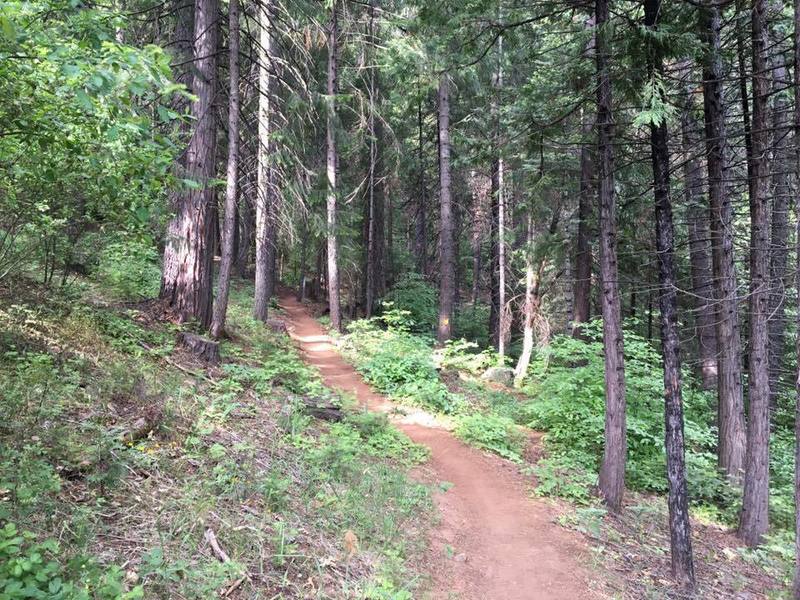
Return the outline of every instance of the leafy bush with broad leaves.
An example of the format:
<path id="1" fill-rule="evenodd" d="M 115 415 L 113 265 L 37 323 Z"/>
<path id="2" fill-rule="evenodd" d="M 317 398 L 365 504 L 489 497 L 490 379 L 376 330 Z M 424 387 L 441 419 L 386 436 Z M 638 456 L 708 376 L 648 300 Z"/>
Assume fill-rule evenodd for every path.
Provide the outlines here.
<path id="1" fill-rule="evenodd" d="M 382 392 L 407 402 L 447 413 L 454 412 L 459 403 L 459 398 L 453 395 L 441 380 L 434 364 L 430 339 L 409 333 L 406 312 L 392 308 L 379 317 L 353 322 L 348 327 L 348 335 L 344 338 L 345 349 L 366 380 Z"/>
<path id="2" fill-rule="evenodd" d="M 568 496 L 578 501 L 586 500 L 584 489 L 596 477 L 602 456 L 604 427 L 604 370 L 600 323 L 596 321 L 586 329 L 591 338 L 586 342 L 566 336 L 556 337 L 549 348 L 534 357 L 524 389 L 533 399 L 521 406 L 515 417 L 519 422 L 543 431 L 550 456 L 538 464 L 537 471 L 541 491 Z M 663 493 L 668 489 L 665 474 L 663 372 L 660 356 L 652 343 L 630 331 L 625 331 L 628 444 L 626 483 L 633 489 Z M 688 489 L 692 502 L 724 521 L 735 523 L 740 492 L 733 488 L 718 470 L 716 454 L 717 432 L 714 422 L 714 400 L 710 393 L 697 389 L 688 371 L 684 376 L 683 391 Z M 793 441 L 791 432 L 780 431 L 772 435 L 770 458 L 771 462 L 770 518 L 779 528 L 792 524 L 792 505 Z"/>
<path id="3" fill-rule="evenodd" d="M 491 414 L 473 414 L 461 418 L 455 430 L 456 436 L 477 447 L 491 451 L 505 458 L 518 462 L 522 461 L 521 456 L 525 447 L 525 436 L 520 427 L 513 422 L 510 418 Z"/>
<path id="4" fill-rule="evenodd" d="M 34 534 L 18 531 L 14 523 L 8 522 L 0 530 L 0 597 L 6 600 L 37 598 L 43 600 L 132 600 L 144 598 L 142 586 L 138 586 L 128 589 L 124 583 L 124 574 L 119 567 L 104 568 L 94 560 L 79 557 L 66 564 L 60 562 L 60 546 L 54 539 L 36 543 Z"/>

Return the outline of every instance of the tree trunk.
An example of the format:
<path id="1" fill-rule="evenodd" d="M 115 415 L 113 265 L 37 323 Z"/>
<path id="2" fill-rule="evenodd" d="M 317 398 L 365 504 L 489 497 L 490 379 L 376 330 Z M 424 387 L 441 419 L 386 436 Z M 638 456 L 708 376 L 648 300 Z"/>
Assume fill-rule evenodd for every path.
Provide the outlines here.
<path id="1" fill-rule="evenodd" d="M 710 214 L 710 234 L 712 245 L 712 263 L 715 299 L 717 308 L 716 325 L 718 356 L 718 376 L 717 380 L 719 441 L 718 448 L 720 466 L 732 480 L 739 480 L 744 466 L 746 440 L 741 375 L 741 345 L 739 330 L 732 232 L 732 207 L 725 185 L 724 173 L 727 148 L 727 139 L 722 92 L 723 73 L 720 45 L 721 14 L 718 5 L 709 0 L 709 4 L 701 10 L 700 28 L 708 50 L 703 67 L 703 89 Z"/>
<path id="2" fill-rule="evenodd" d="M 417 195 L 417 203 L 415 215 L 415 225 L 414 246 L 417 262 L 417 268 L 420 274 L 426 275 L 428 270 L 427 257 L 426 197 L 427 193 L 425 178 L 423 123 L 422 92 L 418 89 L 418 109 L 417 113 L 418 127 L 418 175 L 419 179 Z"/>
<path id="3" fill-rule="evenodd" d="M 625 485 L 624 481 L 627 449 L 626 432 L 626 410 L 623 341 L 618 277 L 613 152 L 614 136 L 614 125 L 612 109 L 612 89 L 609 68 L 610 47 L 608 26 L 609 16 L 608 0 L 596 0 L 595 7 L 597 29 L 596 40 L 596 63 L 597 71 L 598 187 L 600 244 L 601 305 L 603 320 L 603 337 L 605 364 L 605 394 L 606 398 L 604 452 L 599 481 L 600 491 L 607 505 L 614 511 L 621 509 Z"/>
<path id="4" fill-rule="evenodd" d="M 695 315 L 695 337 L 698 345 L 699 373 L 703 389 L 712 390 L 717 387 L 717 349 L 711 275 L 710 238 L 708 219 L 708 212 L 703 205 L 701 167 L 694 148 L 699 142 L 693 111 L 692 90 L 688 88 L 684 91 L 681 121 L 683 156 L 683 171 L 689 244 L 691 280 Z"/>
<path id="5" fill-rule="evenodd" d="M 365 313 L 368 318 L 373 314 L 376 298 L 385 292 L 384 255 L 384 201 L 382 192 L 381 163 L 379 152 L 379 143 L 382 133 L 380 118 L 376 119 L 376 108 L 378 85 L 376 69 L 377 37 L 375 18 L 375 0 L 371 0 L 369 8 L 369 42 L 372 52 L 369 76 L 369 106 L 368 125 L 369 147 L 368 196 L 367 253 L 366 268 Z"/>
<path id="6" fill-rule="evenodd" d="M 271 246 L 274 242 L 270 226 L 274 191 L 271 186 L 273 182 L 271 148 L 272 91 L 273 47 L 272 20 L 274 7 L 272 0 L 268 0 L 261 8 L 259 14 L 259 57 L 257 162 L 256 229 L 254 319 L 265 321 L 268 317 L 268 308 L 271 290 L 270 286 L 272 255 Z"/>
<path id="7" fill-rule="evenodd" d="M 450 127 L 449 123 L 450 115 L 448 73 L 443 73 L 440 78 L 438 94 L 439 132 L 440 207 L 440 274 L 439 307 L 437 340 L 440 344 L 451 338 L 451 325 L 454 305 L 455 287 L 455 260 L 453 226 L 453 215 L 451 197 L 450 144 Z"/>
<path id="8" fill-rule="evenodd" d="M 532 353 L 534 341 L 533 330 L 534 313 L 538 307 L 538 284 L 533 259 L 533 220 L 529 211 L 527 227 L 527 246 L 525 250 L 525 264 L 526 268 L 524 305 L 523 310 L 523 345 L 514 373 L 514 387 L 520 388 L 526 375 Z"/>
<path id="9" fill-rule="evenodd" d="M 490 197 L 489 226 L 490 230 L 489 237 L 489 283 L 490 299 L 489 332 L 492 345 L 499 350 L 500 340 L 500 314 L 501 310 L 499 288 L 499 260 L 498 227 L 497 218 L 499 211 L 498 202 L 500 193 L 499 178 L 499 162 L 496 157 L 492 160 L 491 169 L 491 186 Z"/>
<path id="10" fill-rule="evenodd" d="M 471 242 L 472 248 L 473 258 L 471 302 L 473 306 L 477 304 L 480 292 L 480 283 L 482 263 L 482 227 L 481 218 L 482 214 L 481 197 L 476 173 L 473 169 L 470 174 L 470 185 L 472 204 L 471 208 L 473 221 L 472 222 Z"/>
<path id="11" fill-rule="evenodd" d="M 185 155 L 186 176 L 199 184 L 198 188 L 184 191 L 177 198 L 177 213 L 169 224 L 164 255 L 160 296 L 181 321 L 195 320 L 204 328 L 209 326 L 211 320 L 212 292 L 211 210 L 214 194 L 207 182 L 214 177 L 216 138 L 213 105 L 216 82 L 217 21 L 218 0 L 196 0 L 194 24 L 194 73 L 192 89 L 196 99 L 190 107 L 196 126 Z"/>
<path id="12" fill-rule="evenodd" d="M 768 161 L 769 131 L 768 103 L 770 90 L 767 51 L 769 39 L 767 29 L 767 0 L 754 0 L 752 16 L 753 71 L 752 160 L 753 183 L 750 201 L 751 236 L 750 243 L 750 286 L 749 309 L 750 313 L 749 390 L 749 411 L 745 476 L 740 531 L 741 538 L 750 546 L 759 545 L 768 529 L 769 456 L 769 391 L 768 350 L 769 254 L 768 207 L 770 170 Z"/>
<path id="13" fill-rule="evenodd" d="M 668 499 L 672 574 L 684 588 L 694 588 L 694 573 L 685 463 L 684 421 L 683 414 L 680 349 L 674 257 L 674 228 L 670 192 L 668 135 L 666 119 L 662 118 L 659 122 L 650 124 L 656 224 L 656 239 L 660 286 L 659 299 L 661 318 L 661 335 L 664 371 L 665 411 L 665 440 L 668 486 L 669 490 Z M 645 26 L 657 31 L 662 0 L 645 0 Z M 651 43 L 650 63 L 654 73 L 663 77 L 663 61 L 661 49 L 656 41 Z"/>
<path id="14" fill-rule="evenodd" d="M 338 265 L 337 224 L 336 226 L 337 200 L 336 173 L 337 161 L 336 132 L 336 96 L 338 92 L 337 83 L 337 45 L 338 31 L 337 8 L 335 0 L 331 6 L 331 11 L 328 35 L 327 98 L 328 103 L 327 120 L 327 158 L 326 162 L 327 180 L 326 214 L 327 218 L 327 282 L 330 317 L 332 327 L 337 330 L 342 331 Z"/>
<path id="15" fill-rule="evenodd" d="M 753 188 L 755 181 L 752 166 L 753 147 L 752 142 L 752 131 L 750 115 L 749 97 L 747 85 L 747 74 L 745 50 L 746 33 L 737 15 L 745 14 L 746 9 L 743 0 L 736 0 L 736 10 L 737 17 L 734 23 L 735 27 L 738 74 L 739 91 L 743 123 L 747 172 L 748 192 L 751 197 L 754 192 Z"/>
<path id="16" fill-rule="evenodd" d="M 510 332 L 510 313 L 506 309 L 506 274 L 507 270 L 505 234 L 506 230 L 506 176 L 505 161 L 503 157 L 504 145 L 503 126 L 501 120 L 500 101 L 499 97 L 503 87 L 503 39 L 502 34 L 498 40 L 498 62 L 496 78 L 496 98 L 494 106 L 495 116 L 495 148 L 497 164 L 497 224 L 498 228 L 497 243 L 498 267 L 498 353 L 501 358 L 505 356 Z"/>
<path id="17" fill-rule="evenodd" d="M 800 310 L 796 310 L 796 330 L 795 351 L 797 363 L 795 390 L 795 489 L 794 493 L 795 507 L 795 563 L 793 593 L 794 600 L 800 600 Z M 794 17 L 793 30 L 794 44 L 793 69 L 794 99 L 795 107 L 800 107 L 800 0 L 794 0 Z M 795 285 L 797 297 L 796 307 L 800 307 L 800 202 L 796 201 L 795 206 L 796 228 L 795 232 L 796 240 L 796 264 Z M 794 110 L 794 121 L 795 167 L 798 176 L 800 176 L 800 110 Z"/>
<path id="18" fill-rule="evenodd" d="M 773 408 L 776 404 L 782 372 L 782 363 L 785 347 L 785 336 L 786 322 L 785 311 L 787 280 L 788 242 L 789 224 L 788 220 L 790 201 L 789 173 L 792 168 L 789 145 L 790 123 L 789 119 L 790 107 L 787 96 L 790 85 L 785 65 L 785 55 L 776 51 L 773 57 L 773 86 L 774 100 L 772 118 L 773 140 L 772 196 L 769 275 L 770 279 L 768 338 L 769 342 L 769 365 L 770 403 Z M 776 31 L 771 33 L 772 43 L 778 44 L 782 35 Z"/>
<path id="19" fill-rule="evenodd" d="M 577 338 L 582 336 L 581 324 L 589 322 L 590 317 L 592 260 L 590 234 L 590 222 L 592 214 L 592 172 L 593 168 L 591 152 L 588 142 L 581 145 L 580 156 L 580 184 L 578 214 L 578 224 L 576 240 L 575 269 L 575 283 L 573 289 L 573 326 L 572 335 Z M 582 133 L 586 136 L 590 135 L 592 128 L 590 120 L 584 116 L 582 120 Z"/>
<path id="20" fill-rule="evenodd" d="M 218 283 L 218 290 L 210 333 L 213 338 L 218 339 L 224 328 L 228 303 L 231 273 L 234 256 L 234 240 L 236 232 L 238 167 L 239 125 L 240 100 L 239 95 L 239 0 L 230 0 L 229 5 L 229 103 L 228 126 L 228 152 L 223 232 L 222 237 L 222 252 Z"/>

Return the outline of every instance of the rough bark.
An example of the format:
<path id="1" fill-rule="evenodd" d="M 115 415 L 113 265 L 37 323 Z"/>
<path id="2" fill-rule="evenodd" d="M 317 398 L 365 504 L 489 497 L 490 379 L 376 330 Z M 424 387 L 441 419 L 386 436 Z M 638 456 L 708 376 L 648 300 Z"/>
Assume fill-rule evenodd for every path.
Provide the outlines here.
<path id="1" fill-rule="evenodd" d="M 257 173 L 255 252 L 255 273 L 254 318 L 264 321 L 268 318 L 268 308 L 271 291 L 270 285 L 273 253 L 271 247 L 274 241 L 271 229 L 271 215 L 274 203 L 273 168 L 271 153 L 272 94 L 273 44 L 272 24 L 273 0 L 267 0 L 261 7 L 259 14 L 259 51 L 258 104 Z"/>
<path id="2" fill-rule="evenodd" d="M 366 267 L 365 311 L 367 318 L 372 316 L 377 298 L 385 292 L 384 243 L 384 206 L 380 141 L 382 137 L 382 128 L 380 118 L 376 116 L 379 90 L 375 56 L 377 48 L 376 1 L 372 0 L 369 7 L 369 42 L 372 54 L 369 76 L 369 103 L 368 126 L 369 145 L 367 233 L 366 244 L 367 248 Z"/>
<path id="3" fill-rule="evenodd" d="M 328 104 L 327 117 L 327 153 L 326 162 L 327 184 L 326 209 L 327 239 L 327 281 L 329 308 L 331 324 L 334 329 L 341 331 L 342 327 L 341 317 L 338 260 L 337 227 L 336 223 L 337 211 L 337 195 L 336 178 L 337 164 L 336 127 L 336 96 L 338 92 L 338 84 L 337 80 L 338 68 L 337 62 L 338 12 L 335 0 L 331 6 L 331 12 L 328 33 L 327 100 Z"/>
<path id="4" fill-rule="evenodd" d="M 796 328 L 795 351 L 797 363 L 797 369 L 795 375 L 795 481 L 794 495 L 795 503 L 795 562 L 793 592 L 793 600 L 800 600 L 800 309 L 796 314 Z M 793 36 L 794 40 L 793 57 L 793 69 L 794 99 L 795 107 L 800 107 L 800 0 L 794 0 L 794 11 Z M 795 201 L 795 210 L 796 225 L 795 234 L 796 266 L 795 281 L 797 307 L 800 307 L 800 202 Z M 795 167 L 797 175 L 800 176 L 800 110 L 794 110 L 794 133 Z"/>
<path id="5" fill-rule="evenodd" d="M 529 212 L 527 227 L 527 245 L 525 257 L 525 290 L 523 310 L 523 343 L 521 352 L 514 371 L 514 387 L 520 387 L 526 375 L 532 352 L 534 340 L 533 327 L 534 312 L 537 308 L 534 303 L 538 301 L 536 273 L 532 256 L 533 250 L 533 223 L 531 214 Z"/>
<path id="6" fill-rule="evenodd" d="M 591 150 L 588 143 L 584 143 L 581 147 L 580 154 L 580 182 L 575 261 L 575 283 L 573 287 L 573 337 L 581 337 L 582 331 L 580 325 L 589 321 L 590 317 L 592 257 L 591 250 L 591 224 L 593 195 L 592 182 L 592 172 L 593 168 Z M 593 128 L 589 118 L 582 116 L 582 131 L 584 135 L 588 136 Z"/>
<path id="7" fill-rule="evenodd" d="M 626 411 L 623 339 L 618 281 L 616 212 L 614 184 L 614 125 L 612 107 L 612 90 L 609 70 L 610 50 L 609 33 L 606 29 L 609 19 L 608 0 L 595 0 L 595 11 L 597 28 L 596 43 L 598 151 L 597 155 L 599 216 L 601 300 L 605 370 L 605 396 L 606 400 L 604 446 L 604 452 L 599 479 L 600 491 L 607 505 L 614 511 L 621 509 L 624 492 L 627 448 L 626 433 Z"/>
<path id="8" fill-rule="evenodd" d="M 424 142 L 423 131 L 423 115 L 422 92 L 418 91 L 417 121 L 418 129 L 418 186 L 414 225 L 414 251 L 416 256 L 418 272 L 425 275 L 428 269 L 427 248 L 426 202 L 427 192 L 425 176 Z"/>
<path id="9" fill-rule="evenodd" d="M 709 390 L 716 389 L 718 369 L 717 364 L 717 348 L 711 267 L 710 235 L 707 209 L 704 205 L 701 167 L 696 148 L 700 141 L 697 133 L 697 125 L 694 115 L 694 104 L 691 89 L 687 87 L 684 92 L 682 104 L 681 128 L 683 152 L 683 173 L 689 245 L 690 265 L 694 314 L 694 328 L 697 345 L 700 380 L 703 388 Z"/>
<path id="10" fill-rule="evenodd" d="M 450 114 L 448 73 L 443 73 L 440 78 L 438 94 L 439 150 L 440 194 L 440 271 L 439 304 L 437 339 L 440 344 L 451 338 L 451 331 L 455 292 L 455 260 L 451 190 L 450 151 Z"/>
<path id="11" fill-rule="evenodd" d="M 685 462 L 684 421 L 683 415 L 680 348 L 674 256 L 674 231 L 669 174 L 670 161 L 666 118 L 661 121 L 650 125 L 656 223 L 656 241 L 659 272 L 659 305 L 661 316 L 661 335 L 664 375 L 665 409 L 665 441 L 668 487 L 668 501 L 672 574 L 684 588 L 694 587 L 694 573 Z M 661 0 L 645 0 L 645 26 L 654 30 L 658 28 Z M 663 58 L 658 42 L 653 42 L 650 49 L 651 67 L 659 76 L 663 76 Z"/>
<path id="12" fill-rule="evenodd" d="M 749 376 L 749 412 L 743 501 L 739 533 L 744 541 L 751 546 L 759 545 L 768 529 L 769 455 L 769 396 L 768 349 L 769 253 L 769 164 L 768 160 L 769 132 L 768 102 L 770 87 L 767 54 L 768 43 L 767 20 L 767 0 L 754 0 L 752 16 L 753 73 L 752 154 L 752 170 L 754 181 L 751 189 L 750 206 L 751 237 L 750 242 L 750 292 L 749 301 L 750 323 Z"/>
<path id="13" fill-rule="evenodd" d="M 169 224 L 164 255 L 160 297 L 181 321 L 195 320 L 203 327 L 208 327 L 211 320 L 212 296 L 211 208 L 213 201 L 213 189 L 207 184 L 214 176 L 216 141 L 213 105 L 216 83 L 217 20 L 218 0 L 196 0 L 194 24 L 194 73 L 192 86 L 196 99 L 191 106 L 191 113 L 196 125 L 185 154 L 186 176 L 199 184 L 197 188 L 183 191 L 176 199 L 176 215 Z"/>
<path id="14" fill-rule="evenodd" d="M 787 279 L 788 246 L 790 198 L 789 174 L 792 168 L 789 143 L 790 125 L 789 80 L 784 62 L 786 57 L 781 52 L 775 52 L 772 58 L 774 99 L 772 117 L 773 142 L 772 147 L 773 158 L 771 179 L 772 194 L 769 272 L 770 288 L 768 313 L 770 404 L 775 407 L 782 373 L 782 361 L 785 349 L 786 315 L 785 317 L 786 288 L 792 284 Z M 774 30 L 770 36 L 773 44 L 779 44 L 781 34 Z"/>
<path id="15" fill-rule="evenodd" d="M 722 92 L 723 73 L 720 46 L 721 13 L 717 4 L 708 0 L 708 4 L 700 10 L 700 30 L 708 51 L 703 66 L 703 85 L 705 129 L 710 215 L 710 234 L 712 245 L 712 262 L 716 310 L 716 325 L 718 356 L 718 376 L 717 380 L 719 441 L 718 448 L 720 466 L 733 480 L 739 480 L 744 466 L 746 439 L 741 374 L 741 346 L 738 317 L 732 231 L 732 205 L 725 186 L 724 173 L 727 149 L 727 137 Z"/>
<path id="16" fill-rule="evenodd" d="M 239 23 L 239 0 L 229 0 L 229 98 L 228 121 L 228 152 L 223 230 L 222 235 L 222 248 L 220 268 L 218 278 L 218 289 L 210 333 L 217 340 L 224 329 L 229 295 L 231 273 L 234 259 L 234 239 L 236 234 L 237 200 L 240 96 L 239 91 L 239 48 L 240 44 Z"/>

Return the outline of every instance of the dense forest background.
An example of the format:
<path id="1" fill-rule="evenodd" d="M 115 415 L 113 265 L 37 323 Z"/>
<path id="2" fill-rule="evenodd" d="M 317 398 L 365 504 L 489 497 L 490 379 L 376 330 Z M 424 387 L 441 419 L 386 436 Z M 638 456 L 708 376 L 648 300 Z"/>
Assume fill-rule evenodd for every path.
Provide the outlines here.
<path id="1" fill-rule="evenodd" d="M 547 455 L 538 464 L 541 486 L 581 504 L 597 496 L 611 514 L 626 511 L 625 491 L 666 494 L 672 576 L 682 590 L 695 587 L 690 510 L 736 530 L 743 545 L 792 560 L 799 537 L 795 480 L 800 254 L 800 3 L 762 0 L 726 2 L 506 0 L 455 2 L 304 0 L 114 0 L 106 4 L 71 0 L 7 0 L 0 11 L 0 284 L 4 290 L 4 378 L 19 391 L 31 359 L 16 330 L 37 324 L 37 306 L 69 311 L 99 295 L 118 306 L 140 306 L 180 330 L 182 343 L 203 360 L 219 361 L 220 342 L 237 339 L 228 311 L 272 324 L 279 291 L 324 308 L 321 319 L 342 337 L 357 366 L 379 391 L 461 418 L 461 436 L 508 457 L 521 458 L 518 425 L 546 431 Z M 20 466 L 33 447 L 19 440 L 31 413 L 9 397 L 3 409 L 4 473 L 0 519 L 20 522 Z M 527 399 L 495 402 L 475 417 L 432 366 L 487 374 Z"/>

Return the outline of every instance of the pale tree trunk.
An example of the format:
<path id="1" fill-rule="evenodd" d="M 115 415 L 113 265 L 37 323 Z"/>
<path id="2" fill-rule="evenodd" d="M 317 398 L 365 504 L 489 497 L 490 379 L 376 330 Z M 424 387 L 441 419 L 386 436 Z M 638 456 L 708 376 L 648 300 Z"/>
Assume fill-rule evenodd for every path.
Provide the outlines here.
<path id="1" fill-rule="evenodd" d="M 605 419 L 604 452 L 599 479 L 600 492 L 609 508 L 616 511 L 621 509 L 625 485 L 625 470 L 627 453 L 624 349 L 618 281 L 616 212 L 614 184 L 614 125 L 612 107 L 612 89 L 609 69 L 610 43 L 608 0 L 596 0 L 595 7 L 597 29 L 596 40 L 596 55 L 597 71 L 598 187 L 600 238 L 601 307 L 603 320 L 603 338 L 605 365 L 605 392 L 606 404 Z"/>
<path id="2" fill-rule="evenodd" d="M 795 562 L 793 592 L 793 600 L 800 600 L 800 310 L 796 310 L 796 329 L 795 350 L 797 365 L 795 376 L 795 466 L 794 490 L 795 510 Z M 800 107 L 800 0 L 794 0 L 794 19 L 793 28 L 794 46 L 793 67 L 794 101 L 795 107 Z M 800 309 L 800 202 L 796 198 L 795 206 L 796 227 L 795 231 L 796 239 L 795 249 L 796 271 L 795 276 L 796 298 L 796 309 Z M 800 178 L 800 110 L 794 110 L 794 127 L 795 163 L 796 175 Z"/>
<path id="3" fill-rule="evenodd" d="M 785 345 L 786 318 L 785 313 L 786 293 L 787 279 L 788 244 L 790 200 L 789 173 L 792 167 L 789 144 L 790 123 L 789 119 L 790 107 L 788 100 L 789 80 L 784 62 L 785 58 L 783 53 L 775 52 L 772 58 L 773 66 L 773 79 L 774 109 L 772 117 L 773 137 L 772 198 L 769 271 L 770 283 L 769 306 L 768 310 L 770 405 L 775 406 L 781 378 Z M 782 34 L 775 30 L 770 37 L 773 44 L 779 44 Z M 773 4 L 774 10 L 781 10 L 782 4 Z"/>
<path id="4" fill-rule="evenodd" d="M 267 319 L 271 289 L 270 280 L 273 276 L 270 272 L 273 268 L 270 247 L 273 243 L 270 227 L 274 191 L 272 187 L 273 181 L 271 148 L 272 96 L 273 43 L 272 25 L 273 9 L 272 0 L 267 0 L 260 10 L 259 36 L 258 119 L 257 158 L 256 227 L 254 318 L 263 321 Z"/>
<path id="5" fill-rule="evenodd" d="M 169 225 L 164 256 L 160 297 L 181 321 L 195 320 L 204 328 L 210 326 L 212 302 L 212 253 L 211 224 L 214 193 L 209 181 L 214 177 L 216 138 L 213 105 L 216 83 L 217 20 L 218 0 L 196 0 L 194 23 L 194 65 L 195 71 L 192 88 L 196 98 L 190 107 L 196 126 L 185 155 L 186 176 L 199 184 L 197 189 L 186 190 L 177 197 L 177 213 Z"/>
<path id="6" fill-rule="evenodd" d="M 693 114 L 692 90 L 687 87 L 683 95 L 681 121 L 684 191 L 686 204 L 692 290 L 694 305 L 694 326 L 698 349 L 699 373 L 703 389 L 710 390 L 716 389 L 717 381 L 717 349 L 711 275 L 710 236 L 708 221 L 708 212 L 703 200 L 701 167 L 694 146 L 700 142 L 696 131 L 697 127 Z"/>
<path id="7" fill-rule="evenodd" d="M 750 313 L 749 390 L 749 411 L 744 488 L 741 519 L 739 532 L 744 542 L 751 546 L 759 545 L 768 530 L 769 453 L 769 388 L 768 355 L 769 247 L 769 164 L 768 159 L 769 131 L 768 103 L 770 90 L 767 52 L 769 40 L 767 30 L 767 0 L 754 0 L 752 15 L 753 73 L 752 170 L 754 181 L 751 189 L 750 208 L 751 233 L 750 244 L 750 286 L 749 309 Z"/>
<path id="8" fill-rule="evenodd" d="M 440 271 L 439 304 L 437 339 L 439 343 L 443 343 L 451 338 L 451 331 L 455 292 L 455 262 L 452 203 L 451 198 L 450 143 L 450 114 L 448 73 L 443 73 L 440 77 L 438 96 L 439 130 L 440 209 Z"/>
<path id="9" fill-rule="evenodd" d="M 234 239 L 236 234 L 239 132 L 239 116 L 240 108 L 239 85 L 239 47 L 240 43 L 239 24 L 239 0 L 230 0 L 229 5 L 229 103 L 228 126 L 228 152 L 224 217 L 221 260 L 218 278 L 218 290 L 210 333 L 213 338 L 218 339 L 224 329 L 229 295 L 231 273 L 234 257 Z"/>
<path id="10" fill-rule="evenodd" d="M 499 213 L 499 161 L 495 155 L 491 164 L 491 177 L 489 223 L 489 283 L 490 301 L 489 330 L 491 342 L 495 348 L 499 350 L 500 326 L 500 314 L 502 309 L 499 296 L 499 261 L 498 226 L 497 217 Z"/>
<path id="11" fill-rule="evenodd" d="M 544 258 L 536 264 L 533 259 L 534 255 L 534 244 L 535 230 L 532 216 L 530 212 L 528 217 L 526 238 L 527 242 L 525 250 L 526 261 L 525 294 L 523 312 L 523 344 L 521 353 L 514 371 L 514 386 L 520 388 L 526 376 L 533 350 L 535 344 L 541 347 L 548 345 L 551 335 L 551 326 L 541 310 L 541 302 L 540 285 L 546 264 Z M 556 205 L 549 231 L 551 237 L 556 232 L 561 209 L 560 205 Z"/>
<path id="12" fill-rule="evenodd" d="M 661 122 L 650 126 L 656 224 L 656 239 L 660 286 L 659 300 L 661 316 L 661 335 L 663 359 L 665 404 L 665 441 L 668 487 L 668 501 L 672 574 L 682 587 L 692 589 L 695 583 L 685 464 L 684 419 L 683 415 L 680 346 L 674 259 L 674 229 L 670 192 L 668 135 L 666 119 L 662 118 Z M 658 28 L 661 0 L 645 0 L 645 26 L 654 30 Z M 663 61 L 661 49 L 654 44 L 650 54 L 651 70 L 663 78 Z"/>
<path id="13" fill-rule="evenodd" d="M 741 354 L 733 247 L 732 222 L 733 216 L 731 202 L 725 187 L 724 173 L 727 148 L 727 138 L 722 91 L 723 70 L 722 66 L 720 34 L 722 19 L 718 5 L 710 0 L 701 11 L 700 29 L 708 49 L 703 68 L 703 84 L 706 150 L 707 160 L 714 291 L 717 308 L 716 323 L 718 358 L 718 423 L 719 433 L 718 450 L 720 466 L 731 479 L 739 480 L 744 467 L 746 440 L 741 374 Z"/>
<path id="14" fill-rule="evenodd" d="M 499 97 L 495 107 L 496 113 L 496 141 L 498 190 L 497 190 L 498 260 L 498 353 L 501 358 L 505 356 L 510 332 L 510 313 L 506 309 L 506 275 L 507 271 L 505 233 L 506 227 L 505 162 L 502 156 L 503 149 L 503 132 L 499 102 Z M 503 87 L 503 39 L 501 35 L 498 40 L 498 63 L 496 81 L 496 88 L 498 97 Z"/>
<path id="15" fill-rule="evenodd" d="M 337 330 L 342 331 L 338 263 L 337 227 L 336 223 L 337 203 L 336 171 L 337 163 L 336 131 L 336 96 L 338 92 L 337 81 L 337 49 L 338 27 L 336 1 L 331 4 L 331 19 L 329 24 L 328 35 L 327 98 L 328 105 L 327 116 L 327 157 L 326 161 L 327 183 L 326 211 L 327 225 L 327 282 L 330 318 L 332 327 Z"/>

